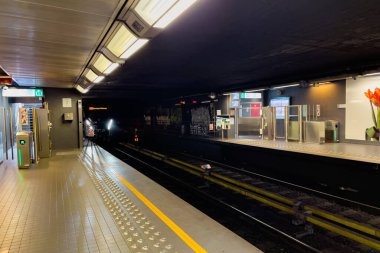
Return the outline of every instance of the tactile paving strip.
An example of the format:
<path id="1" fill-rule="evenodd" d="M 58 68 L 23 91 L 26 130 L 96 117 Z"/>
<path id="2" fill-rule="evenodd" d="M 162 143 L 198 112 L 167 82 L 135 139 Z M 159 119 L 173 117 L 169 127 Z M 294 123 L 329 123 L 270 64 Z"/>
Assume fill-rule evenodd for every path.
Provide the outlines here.
<path id="1" fill-rule="evenodd" d="M 132 253 L 135 252 L 169 253 L 176 252 L 173 246 L 173 244 L 168 241 L 167 236 L 162 233 L 152 222 L 137 206 L 131 199 L 127 197 L 126 193 L 113 181 L 111 177 L 100 168 L 99 168 L 93 163 L 92 168 L 86 167 L 88 173 L 95 185 L 102 198 L 104 203 L 110 211 L 119 229 L 122 233 Z"/>
<path id="2" fill-rule="evenodd" d="M 0 168 L 0 253 L 24 253 L 57 252 L 61 253 L 82 252 L 100 253 L 111 252 L 130 252 L 126 242 L 115 223 L 109 211 L 104 205 L 92 182 L 88 176 L 83 165 L 77 160 L 78 152 L 73 155 L 62 155 L 42 160 L 37 168 L 33 168 L 26 170 L 18 170 L 16 162 L 6 161 Z"/>

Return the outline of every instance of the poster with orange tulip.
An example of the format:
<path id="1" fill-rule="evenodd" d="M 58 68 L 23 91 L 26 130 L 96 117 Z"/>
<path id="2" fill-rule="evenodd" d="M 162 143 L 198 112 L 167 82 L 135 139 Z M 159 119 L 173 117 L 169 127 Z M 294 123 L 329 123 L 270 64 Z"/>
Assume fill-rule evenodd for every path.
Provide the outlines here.
<path id="1" fill-rule="evenodd" d="M 364 93 L 367 98 L 369 99 L 373 122 L 375 126 L 366 129 L 366 139 L 370 139 L 379 141 L 380 133 L 380 88 L 375 88 L 373 92 L 369 89 L 368 90 L 368 91 Z M 374 107 L 376 108 L 376 113 L 374 108 Z"/>

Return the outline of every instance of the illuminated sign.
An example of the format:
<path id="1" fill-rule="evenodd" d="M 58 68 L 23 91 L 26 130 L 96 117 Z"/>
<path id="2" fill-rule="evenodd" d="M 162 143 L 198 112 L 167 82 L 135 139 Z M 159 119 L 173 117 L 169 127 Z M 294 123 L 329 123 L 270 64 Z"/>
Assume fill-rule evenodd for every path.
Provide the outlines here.
<path id="1" fill-rule="evenodd" d="M 108 110 L 108 108 L 106 107 L 90 107 L 88 108 L 90 111 L 97 110 Z"/>
<path id="2" fill-rule="evenodd" d="M 12 77 L 5 75 L 7 76 L 0 76 L 0 85 L 11 85 L 12 83 Z"/>
<path id="3" fill-rule="evenodd" d="M 34 91 L 35 97 L 43 97 L 44 95 L 43 90 L 41 89 L 35 89 Z"/>
<path id="4" fill-rule="evenodd" d="M 260 93 L 241 93 L 241 98 L 246 99 L 260 99 L 262 98 L 262 94 Z"/>
<path id="5" fill-rule="evenodd" d="M 44 95 L 43 90 L 41 89 L 5 89 L 7 90 L 3 90 L 3 96 L 6 97 L 43 97 Z"/>

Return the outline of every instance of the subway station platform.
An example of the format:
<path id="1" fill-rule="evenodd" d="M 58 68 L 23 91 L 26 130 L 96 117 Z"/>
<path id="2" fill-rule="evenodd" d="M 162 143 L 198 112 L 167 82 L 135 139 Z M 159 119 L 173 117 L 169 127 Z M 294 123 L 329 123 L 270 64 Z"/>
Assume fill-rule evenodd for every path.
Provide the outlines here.
<path id="1" fill-rule="evenodd" d="M 260 252 L 257 248 L 235 234 L 204 214 L 98 146 L 89 145 L 81 151 L 75 150 L 56 151 L 51 159 L 42 159 L 38 165 L 30 169 L 18 170 L 16 162 L 6 161 L 0 166 L 0 252 L 160 252 Z"/>
<path id="2" fill-rule="evenodd" d="M 247 138 L 233 139 L 223 139 L 219 138 L 221 139 L 216 139 L 216 141 L 227 143 L 257 147 L 265 148 L 269 149 L 293 152 L 327 157 L 357 161 L 363 162 L 380 164 L 380 145 L 373 145 L 346 143 L 325 143 L 321 144 L 315 143 L 303 143 L 279 140 L 274 141 L 272 140 L 267 140 Z"/>

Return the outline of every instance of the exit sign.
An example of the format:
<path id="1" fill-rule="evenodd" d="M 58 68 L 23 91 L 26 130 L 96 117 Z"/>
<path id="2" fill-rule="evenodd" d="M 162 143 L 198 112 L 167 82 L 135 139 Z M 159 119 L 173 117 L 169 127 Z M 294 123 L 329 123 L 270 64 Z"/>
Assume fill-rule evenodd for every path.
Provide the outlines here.
<path id="1" fill-rule="evenodd" d="M 35 97 L 43 97 L 44 95 L 43 90 L 41 89 L 35 89 L 34 91 Z"/>
<path id="2" fill-rule="evenodd" d="M 44 95 L 43 89 L 5 89 L 7 90 L 3 90 L 3 96 L 6 97 L 43 97 Z"/>

